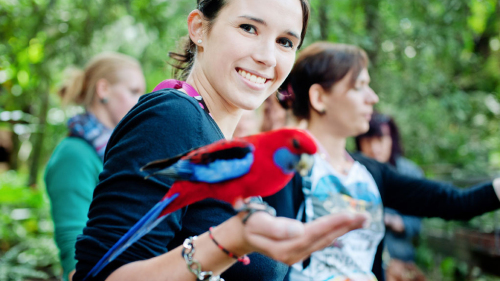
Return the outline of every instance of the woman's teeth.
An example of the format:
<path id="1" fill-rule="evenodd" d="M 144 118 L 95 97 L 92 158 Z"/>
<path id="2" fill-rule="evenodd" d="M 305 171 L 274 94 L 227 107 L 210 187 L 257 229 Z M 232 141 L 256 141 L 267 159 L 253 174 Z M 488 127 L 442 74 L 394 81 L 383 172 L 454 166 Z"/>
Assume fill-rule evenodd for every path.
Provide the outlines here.
<path id="1" fill-rule="evenodd" d="M 252 74 L 240 69 L 238 72 L 240 76 L 241 76 L 247 80 L 254 83 L 259 84 L 263 84 L 266 82 L 266 78 L 260 77 L 253 74 Z"/>

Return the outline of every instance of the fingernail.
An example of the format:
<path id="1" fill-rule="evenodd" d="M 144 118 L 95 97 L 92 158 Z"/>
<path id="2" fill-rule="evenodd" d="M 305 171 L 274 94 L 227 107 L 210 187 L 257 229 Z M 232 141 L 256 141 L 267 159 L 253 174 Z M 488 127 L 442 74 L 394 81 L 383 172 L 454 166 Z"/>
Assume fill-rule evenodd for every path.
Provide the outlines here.
<path id="1" fill-rule="evenodd" d="M 300 223 L 292 223 L 287 226 L 287 233 L 289 238 L 291 238 L 299 236 L 303 234 L 304 232 L 304 228 L 302 224 Z"/>

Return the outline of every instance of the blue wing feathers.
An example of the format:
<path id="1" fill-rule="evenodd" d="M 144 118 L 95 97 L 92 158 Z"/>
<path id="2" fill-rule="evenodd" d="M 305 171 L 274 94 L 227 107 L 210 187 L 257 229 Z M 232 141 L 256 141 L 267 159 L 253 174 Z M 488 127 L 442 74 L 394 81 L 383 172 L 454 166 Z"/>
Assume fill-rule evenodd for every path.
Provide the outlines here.
<path id="1" fill-rule="evenodd" d="M 170 167 L 155 173 L 156 174 L 166 176 L 175 179 L 212 183 L 216 183 L 240 177 L 248 173 L 253 163 L 254 158 L 252 152 L 248 152 L 244 158 L 222 159 L 218 159 L 205 164 L 197 164 L 193 163 L 188 160 L 181 160 Z"/>
<path id="2" fill-rule="evenodd" d="M 197 181 L 211 183 L 216 183 L 240 177 L 248 173 L 253 163 L 254 158 L 253 153 L 249 152 L 245 157 L 240 159 L 220 160 L 216 160 L 206 165 L 198 165 L 192 164 L 193 169 L 193 173 L 191 181 Z"/>

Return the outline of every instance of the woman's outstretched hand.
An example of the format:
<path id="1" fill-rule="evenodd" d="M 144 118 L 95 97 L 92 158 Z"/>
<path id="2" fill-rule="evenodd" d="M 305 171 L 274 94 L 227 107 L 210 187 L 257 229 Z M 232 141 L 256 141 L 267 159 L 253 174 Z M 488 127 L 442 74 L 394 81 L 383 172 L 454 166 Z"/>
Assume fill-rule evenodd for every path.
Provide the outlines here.
<path id="1" fill-rule="evenodd" d="M 274 217 L 263 212 L 257 212 L 250 217 L 243 229 L 243 236 L 247 243 L 248 247 L 247 252 L 259 252 L 276 260 L 291 265 L 308 257 L 313 252 L 324 248 L 330 245 L 339 237 L 352 230 L 361 228 L 366 219 L 366 215 L 348 213 L 327 215 L 317 219 L 309 223 L 302 223 L 296 220 L 280 217 Z"/>

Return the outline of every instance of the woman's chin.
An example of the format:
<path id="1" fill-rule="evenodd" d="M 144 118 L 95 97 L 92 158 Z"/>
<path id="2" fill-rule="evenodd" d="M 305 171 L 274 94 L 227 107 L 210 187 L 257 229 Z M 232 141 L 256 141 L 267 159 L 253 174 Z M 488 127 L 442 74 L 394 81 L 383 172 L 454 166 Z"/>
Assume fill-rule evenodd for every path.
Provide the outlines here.
<path id="1" fill-rule="evenodd" d="M 361 126 L 363 127 L 359 127 L 351 131 L 353 132 L 348 136 L 351 137 L 356 137 L 367 132 L 369 130 L 369 126 Z"/>
<path id="2" fill-rule="evenodd" d="M 265 99 L 248 99 L 243 102 L 245 103 L 238 103 L 237 106 L 238 107 L 241 109 L 246 110 L 255 110 L 260 107 L 263 103 Z"/>
<path id="3" fill-rule="evenodd" d="M 369 124 L 367 124 L 369 123 L 365 124 L 362 126 L 360 126 L 359 131 L 357 135 L 363 134 L 367 132 L 368 132 L 369 128 Z"/>

